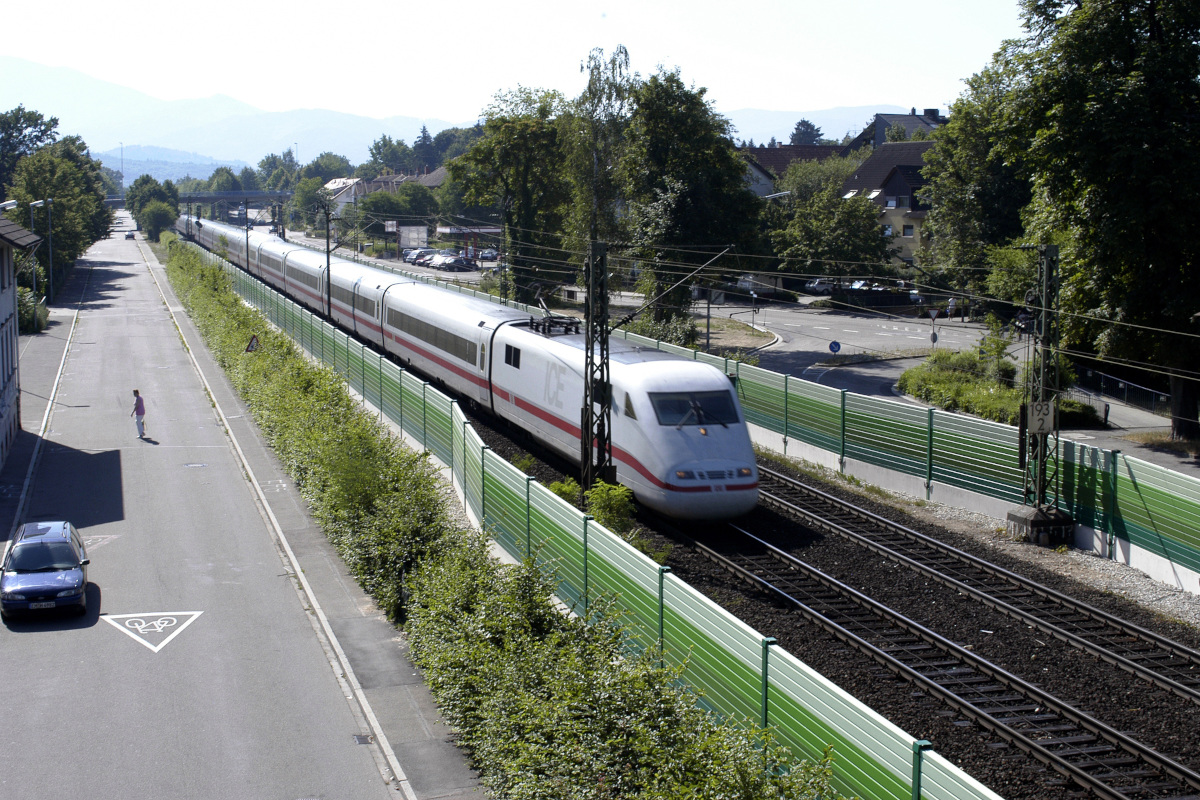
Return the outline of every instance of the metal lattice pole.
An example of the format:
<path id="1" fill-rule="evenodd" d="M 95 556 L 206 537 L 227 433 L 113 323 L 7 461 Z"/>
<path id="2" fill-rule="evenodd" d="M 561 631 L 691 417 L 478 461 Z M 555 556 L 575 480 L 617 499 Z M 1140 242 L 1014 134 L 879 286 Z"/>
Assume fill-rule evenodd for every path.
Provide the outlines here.
<path id="1" fill-rule="evenodd" d="M 592 242 L 585 268 L 586 297 L 585 310 L 585 350 L 584 391 L 581 426 L 581 491 L 587 492 L 598 480 L 615 484 L 615 471 L 611 457 L 611 420 L 612 396 L 609 372 L 609 322 L 607 276 L 607 247 L 602 243 Z"/>

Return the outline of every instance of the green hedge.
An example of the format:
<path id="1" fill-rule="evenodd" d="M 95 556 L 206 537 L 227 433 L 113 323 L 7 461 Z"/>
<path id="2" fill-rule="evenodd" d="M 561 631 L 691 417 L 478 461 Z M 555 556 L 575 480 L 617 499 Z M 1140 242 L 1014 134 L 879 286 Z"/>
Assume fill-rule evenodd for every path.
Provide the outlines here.
<path id="1" fill-rule="evenodd" d="M 830 787 L 831 761 L 795 762 L 766 730 L 723 723 L 700 709 L 693 694 L 680 688 L 680 669 L 660 667 L 654 653 L 630 654 L 620 617 L 596 602 L 585 619 L 562 615 L 553 601 L 554 580 L 529 563 L 501 566 L 490 557 L 486 537 L 455 527 L 447 510 L 448 501 L 427 456 L 406 450 L 373 416 L 365 413 L 330 370 L 315 366 L 235 296 L 220 268 L 206 267 L 198 253 L 163 234 L 170 251 L 166 272 L 213 354 L 247 404 L 261 430 L 312 507 L 314 515 L 362 585 L 394 619 L 404 619 L 416 663 L 421 667 L 443 714 L 457 728 L 486 784 L 505 798 L 738 798 L 838 798 Z M 248 354 L 245 345 L 256 334 L 261 347 Z"/>

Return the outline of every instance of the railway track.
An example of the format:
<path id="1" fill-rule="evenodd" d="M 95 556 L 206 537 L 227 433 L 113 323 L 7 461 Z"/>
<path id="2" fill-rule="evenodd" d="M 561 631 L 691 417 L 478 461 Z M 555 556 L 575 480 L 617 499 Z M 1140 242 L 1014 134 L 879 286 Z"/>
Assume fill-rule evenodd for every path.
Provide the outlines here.
<path id="1" fill-rule="evenodd" d="M 1082 602 L 891 521 L 854 506 L 828 494 L 760 465 L 760 501 L 818 530 L 838 535 L 975 599 L 1000 612 L 1093 655 L 1110 664 L 1200 705 L 1200 652 L 1088 606 Z"/>
<path id="2" fill-rule="evenodd" d="M 1137 798 L 1200 799 L 1200 775 L 1114 729 L 808 565 L 753 534 L 731 525 L 737 536 L 720 536 L 721 548 L 693 540 L 694 547 L 723 568 L 787 604 L 791 608 L 895 674 L 921 687 L 923 691 L 1032 757 L 1096 797 L 1117 800 Z"/>

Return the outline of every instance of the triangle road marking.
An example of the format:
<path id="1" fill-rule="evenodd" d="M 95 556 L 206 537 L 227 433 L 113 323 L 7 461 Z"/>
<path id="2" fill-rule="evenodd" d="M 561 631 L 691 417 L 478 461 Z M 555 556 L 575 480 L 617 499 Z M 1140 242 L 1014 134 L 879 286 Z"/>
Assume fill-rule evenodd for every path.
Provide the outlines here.
<path id="1" fill-rule="evenodd" d="M 100 618 L 156 653 L 160 651 L 203 613 L 199 611 L 185 611 L 183 612 L 149 612 L 137 614 L 103 615 Z M 169 631 L 168 635 L 155 645 L 150 637 Z"/>

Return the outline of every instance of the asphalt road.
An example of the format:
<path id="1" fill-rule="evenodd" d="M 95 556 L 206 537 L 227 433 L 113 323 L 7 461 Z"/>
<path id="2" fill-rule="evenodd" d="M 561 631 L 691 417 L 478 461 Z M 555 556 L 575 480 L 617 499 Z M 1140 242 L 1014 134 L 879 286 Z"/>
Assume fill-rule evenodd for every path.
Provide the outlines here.
<path id="1" fill-rule="evenodd" d="M 120 234 L 93 247 L 76 271 L 88 275 L 75 318 L 72 309 L 60 302 L 53 336 L 71 339 L 23 519 L 70 519 L 83 531 L 91 560 L 88 614 L 82 618 L 49 616 L 0 626 L 0 672 L 7 682 L 0 763 L 0 797 L 182 798 L 385 798 L 397 795 L 385 782 L 377 751 L 354 740 L 364 729 L 268 528 L 267 523 L 139 248 Z M 147 440 L 138 440 L 130 414 L 135 387 L 147 401 Z"/>

